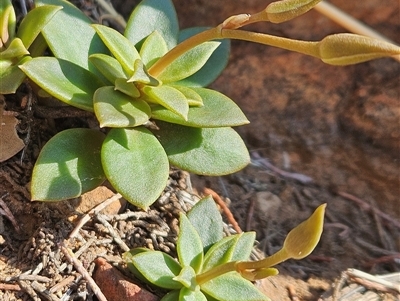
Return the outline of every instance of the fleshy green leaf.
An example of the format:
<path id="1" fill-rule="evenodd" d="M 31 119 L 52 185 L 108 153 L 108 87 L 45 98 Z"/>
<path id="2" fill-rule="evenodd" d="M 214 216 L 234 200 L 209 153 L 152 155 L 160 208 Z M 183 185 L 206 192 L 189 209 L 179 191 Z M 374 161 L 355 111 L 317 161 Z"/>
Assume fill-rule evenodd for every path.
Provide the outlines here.
<path id="1" fill-rule="evenodd" d="M 189 105 L 187 100 L 184 94 L 183 94 L 178 90 L 170 86 L 163 85 L 157 87 L 145 86 L 142 90 L 150 99 L 150 100 L 159 104 L 171 111 L 177 115 L 186 121 L 189 109 Z"/>
<path id="2" fill-rule="evenodd" d="M 21 39 L 26 48 L 29 48 L 41 31 L 45 26 L 54 16 L 62 7 L 60 6 L 48 5 L 44 5 L 46 6 L 37 7 L 30 11 L 22 20 L 17 32 L 17 36 Z"/>
<path id="3" fill-rule="evenodd" d="M 152 204 L 161 193 L 165 187 L 169 176 L 169 166 L 168 159 L 162 147 L 153 134 L 143 127 L 138 127 L 130 129 L 111 129 L 106 138 L 103 144 L 102 151 L 102 162 L 105 173 L 108 179 L 115 189 L 126 199 L 133 204 L 143 209 L 145 209 Z"/>
<path id="4" fill-rule="evenodd" d="M 227 64 L 229 59 L 230 49 L 230 40 L 226 39 L 218 41 L 221 43 L 215 50 L 202 68 L 192 75 L 178 82 L 177 84 L 182 85 L 194 87 L 205 87 L 214 82 L 221 73 L 225 68 Z M 180 31 L 179 36 L 179 43 L 194 35 L 203 31 L 209 28 L 204 27 L 194 27 Z"/>
<path id="5" fill-rule="evenodd" d="M 12 40 L 7 49 L 1 52 L 0 53 L 0 59 L 2 60 L 6 60 L 20 57 L 25 55 L 29 55 L 29 51 L 27 50 L 22 42 L 19 38 L 16 38 Z"/>
<path id="6" fill-rule="evenodd" d="M 243 279 L 240 275 L 235 272 L 224 274 L 215 278 L 210 281 L 206 282 L 201 285 L 201 290 L 216 299 L 220 301 L 269 301 L 270 299 L 260 292 L 250 281 Z"/>
<path id="7" fill-rule="evenodd" d="M 185 287 L 180 290 L 179 299 L 179 301 L 207 301 L 207 299 L 203 293 L 199 290 L 194 291 L 189 289 Z"/>
<path id="8" fill-rule="evenodd" d="M 186 98 L 188 102 L 189 106 L 203 106 L 203 101 L 200 95 L 192 89 L 188 87 L 176 85 L 169 85 L 181 92 Z"/>
<path id="9" fill-rule="evenodd" d="M 190 222 L 196 230 L 200 237 L 203 245 L 203 253 L 205 254 L 212 245 L 219 241 L 223 238 L 223 226 L 222 217 L 214 201 L 211 196 L 207 196 L 194 205 L 188 213 L 187 216 Z"/>
<path id="10" fill-rule="evenodd" d="M 103 182 L 105 178 L 101 165 L 100 154 L 101 145 L 105 135 L 98 131 L 90 129 L 68 129 L 57 134 L 47 142 L 41 151 L 33 170 L 31 186 L 31 190 L 32 200 L 57 201 L 77 197 L 83 193 L 92 190 Z"/>
<path id="11" fill-rule="evenodd" d="M 137 46 L 140 46 L 141 42 L 149 35 L 156 30 L 157 30 L 166 42 L 168 49 L 171 49 L 176 46 L 179 29 L 179 26 L 175 9 L 172 0 L 166 0 L 161 1 L 157 0 L 144 0 L 138 4 L 130 16 L 124 34 L 131 42 Z"/>
<path id="12" fill-rule="evenodd" d="M 248 124 L 249 122 L 239 107 L 228 97 L 214 90 L 202 88 L 192 88 L 192 90 L 200 95 L 203 101 L 203 106 L 199 107 L 190 107 L 189 109 L 187 122 L 178 115 L 160 106 L 158 106 L 152 109 L 152 118 L 178 124 L 195 127 L 227 127 Z"/>
<path id="13" fill-rule="evenodd" d="M 18 88 L 22 83 L 26 77 L 19 67 L 19 66 L 28 61 L 32 59 L 29 55 L 20 60 L 17 65 L 12 65 L 11 61 L 0 60 L 0 94 L 10 94 L 15 93 Z"/>
<path id="14" fill-rule="evenodd" d="M 230 261 L 232 257 L 235 250 L 235 246 L 239 238 L 239 234 L 229 236 L 222 239 L 213 245 L 208 251 L 205 255 L 203 267 L 202 272 L 205 272 L 216 266 L 221 265 Z"/>
<path id="15" fill-rule="evenodd" d="M 203 43 L 191 49 L 183 54 L 175 60 L 162 71 L 157 77 L 159 79 L 165 83 L 172 82 L 176 82 L 186 78 L 192 75 L 202 68 L 215 50 L 221 43 L 212 41 Z"/>
<path id="16" fill-rule="evenodd" d="M 133 63 L 140 58 L 139 54 L 134 45 L 130 41 L 117 31 L 109 27 L 102 25 L 92 25 L 104 43 L 115 57 L 121 65 L 124 70 L 129 74 L 133 74 L 134 68 Z"/>
<path id="17" fill-rule="evenodd" d="M 0 47 L 4 47 L 4 45 L 6 45 L 13 39 L 15 35 L 16 19 L 15 11 L 11 1 L 7 0 L 4 0 L 0 1 Z"/>
<path id="18" fill-rule="evenodd" d="M 182 284 L 172 279 L 180 274 L 181 267 L 177 261 L 167 254 L 159 251 L 149 251 L 147 252 L 142 252 L 136 255 L 131 257 L 131 262 L 135 267 L 148 281 L 157 286 L 163 288 L 170 289 L 170 290 L 182 288 Z"/>
<path id="19" fill-rule="evenodd" d="M 163 146 L 168 156 L 170 163 L 182 169 L 201 175 L 221 175 L 233 173 L 245 167 L 250 161 L 249 155 L 246 146 L 238 134 L 232 128 L 212 128 L 208 129 L 194 128 L 161 122 L 156 122 L 160 129 L 154 133 L 158 138 Z"/>
<path id="20" fill-rule="evenodd" d="M 161 35 L 158 31 L 155 31 L 149 35 L 145 40 L 140 50 L 140 55 L 142 59 L 142 60 L 147 68 L 151 67 L 158 59 L 168 52 L 168 47 L 165 41 Z"/>
<path id="21" fill-rule="evenodd" d="M 157 79 L 153 77 L 147 72 L 146 68 L 143 63 L 140 59 L 137 59 L 134 63 L 134 71 L 132 75 L 128 80 L 128 82 L 135 82 L 142 83 L 146 85 L 157 86 L 161 85 L 161 82 Z"/>
<path id="22" fill-rule="evenodd" d="M 171 291 L 164 296 L 160 301 L 175 301 L 179 300 L 179 298 L 180 290 L 175 290 Z"/>
<path id="23" fill-rule="evenodd" d="M 251 252 L 253 248 L 256 236 L 256 232 L 245 232 L 240 234 L 239 238 L 235 245 L 234 251 L 230 260 L 231 261 L 241 261 L 248 260 L 250 256 Z"/>
<path id="24" fill-rule="evenodd" d="M 70 105 L 89 111 L 93 111 L 93 94 L 102 84 L 98 78 L 94 74 L 83 68 L 68 61 L 51 57 L 37 57 L 27 62 L 20 67 L 27 76 L 41 88 L 48 93 L 58 99 Z"/>
<path id="25" fill-rule="evenodd" d="M 188 266 L 192 267 L 196 273 L 199 272 L 203 262 L 203 246 L 199 235 L 188 219 L 184 214 L 180 214 L 180 225 L 177 243 L 177 250 L 179 261 L 183 267 Z"/>
<path id="26" fill-rule="evenodd" d="M 130 82 L 127 82 L 126 78 L 117 78 L 114 83 L 115 85 L 114 89 L 123 93 L 132 98 L 137 98 L 140 96 L 140 92 L 134 83 Z"/>
<path id="27" fill-rule="evenodd" d="M 90 26 L 91 22 L 89 18 L 80 10 L 69 2 L 62 0 L 35 0 L 37 6 L 49 4 L 63 7 L 46 25 L 42 31 L 44 37 L 52 52 L 55 57 L 69 61 L 98 74 L 96 68 L 90 65 L 88 59 L 89 55 L 96 53 L 108 53 L 107 49 L 92 27 Z"/>
<path id="28" fill-rule="evenodd" d="M 117 78 L 123 78 L 127 76 L 124 71 L 120 63 L 114 58 L 108 55 L 102 54 L 94 54 L 89 57 L 90 62 L 92 62 L 96 67 L 110 82 L 110 83 L 114 83 Z"/>
<path id="29" fill-rule="evenodd" d="M 189 289 L 194 291 L 198 286 L 196 282 L 196 273 L 194 270 L 191 266 L 183 266 L 181 271 L 180 271 L 179 275 L 173 278 L 176 281 L 180 283 L 185 287 Z"/>
<path id="30" fill-rule="evenodd" d="M 128 268 L 130 272 L 134 274 L 136 278 L 145 283 L 151 284 L 151 282 L 147 280 L 148 279 L 144 277 L 142 273 L 140 273 L 138 269 L 133 265 L 132 260 L 133 256 L 134 256 L 140 253 L 149 252 L 150 252 L 154 251 L 147 248 L 142 247 L 138 247 L 130 250 L 124 253 L 122 257 Z"/>
<path id="31" fill-rule="evenodd" d="M 151 111 L 150 106 L 145 101 L 138 99 L 134 99 L 118 91 L 115 91 L 112 86 L 99 88 L 94 95 L 94 110 L 101 127 L 134 127 L 143 124 L 148 121 Z"/>

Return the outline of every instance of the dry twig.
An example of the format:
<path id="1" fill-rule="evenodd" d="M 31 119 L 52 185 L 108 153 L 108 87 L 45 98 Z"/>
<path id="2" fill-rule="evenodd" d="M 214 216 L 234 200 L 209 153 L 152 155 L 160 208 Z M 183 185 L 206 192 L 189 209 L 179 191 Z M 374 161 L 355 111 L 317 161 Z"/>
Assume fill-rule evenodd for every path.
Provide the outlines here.
<path id="1" fill-rule="evenodd" d="M 400 221 L 396 220 L 387 214 L 376 208 L 372 206 L 365 201 L 355 196 L 345 192 L 339 191 L 337 191 L 337 194 L 342 197 L 348 200 L 350 200 L 354 202 L 358 205 L 364 210 L 368 212 L 372 212 L 376 214 L 382 218 L 383 219 L 389 222 L 395 226 L 399 228 L 400 228 Z"/>
<path id="2" fill-rule="evenodd" d="M 72 232 L 70 233 L 69 238 L 70 239 L 74 238 L 78 233 L 81 228 L 90 220 L 92 216 L 98 213 L 105 208 L 115 201 L 119 200 L 122 196 L 118 193 L 101 203 L 97 206 L 92 209 L 86 214 L 82 217 L 82 218 L 78 223 Z"/>
<path id="3" fill-rule="evenodd" d="M 106 297 L 104 295 L 101 290 L 79 260 L 77 259 L 75 255 L 71 250 L 66 247 L 64 243 L 60 243 L 59 247 L 64 255 L 68 260 L 69 262 L 73 264 L 75 268 L 83 277 L 87 282 L 93 292 L 97 297 L 99 301 L 107 301 Z"/>
<path id="4" fill-rule="evenodd" d="M 97 214 L 96 217 L 96 219 L 104 225 L 108 231 L 108 234 L 110 234 L 115 242 L 116 242 L 123 251 L 129 251 L 130 249 L 126 244 L 120 237 L 116 231 L 114 229 L 111 224 L 107 222 L 101 214 Z"/>
<path id="5" fill-rule="evenodd" d="M 10 220 L 14 227 L 17 232 L 20 232 L 20 228 L 14 216 L 10 210 L 7 205 L 3 200 L 3 198 L 9 193 L 7 193 L 0 197 L 0 215 L 2 215 L 6 217 Z"/>

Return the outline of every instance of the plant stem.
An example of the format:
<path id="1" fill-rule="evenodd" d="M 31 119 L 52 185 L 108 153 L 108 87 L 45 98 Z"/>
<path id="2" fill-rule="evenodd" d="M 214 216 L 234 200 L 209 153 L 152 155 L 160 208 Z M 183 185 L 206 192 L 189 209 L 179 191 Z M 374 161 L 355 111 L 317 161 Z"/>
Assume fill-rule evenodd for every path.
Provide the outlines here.
<path id="1" fill-rule="evenodd" d="M 233 39 L 249 41 L 272 46 L 278 47 L 289 50 L 312 56 L 319 58 L 318 42 L 301 41 L 265 34 L 233 29 L 223 29 L 222 24 L 193 36 L 179 44 L 157 61 L 148 71 L 152 76 L 156 77 L 170 64 L 181 55 L 193 48 L 207 41 L 219 39 Z"/>
<path id="2" fill-rule="evenodd" d="M 196 277 L 196 281 L 199 285 L 226 273 L 234 271 L 240 272 L 248 270 L 255 270 L 268 268 L 276 265 L 290 258 L 290 257 L 286 250 L 283 248 L 274 254 L 264 259 L 257 261 L 241 261 L 229 262 L 219 266 L 217 266 L 204 273 L 200 274 Z"/>
<path id="3" fill-rule="evenodd" d="M 238 272 L 245 270 L 254 270 L 271 267 L 276 265 L 290 258 L 290 257 L 284 248 L 283 248 L 274 254 L 261 260 L 257 261 L 247 261 L 239 262 L 236 264 L 236 268 Z"/>
<path id="4" fill-rule="evenodd" d="M 239 263 L 235 261 L 236 262 L 228 262 L 222 265 L 214 267 L 206 272 L 200 274 L 196 276 L 196 281 L 198 285 L 200 285 L 223 274 L 234 271 L 236 271 L 236 265 Z"/>
<path id="5" fill-rule="evenodd" d="M 217 27 L 215 27 L 202 32 L 191 37 L 179 44 L 168 52 L 149 68 L 148 73 L 154 77 L 156 77 L 169 65 L 176 59 L 183 54 L 193 48 L 207 41 L 216 39 L 221 38 L 220 33 L 220 29 Z"/>
<path id="6" fill-rule="evenodd" d="M 251 32 L 246 31 L 242 30 L 237 30 L 223 29 L 221 33 L 221 38 L 235 39 L 240 40 L 248 41 L 271 46 L 277 47 L 288 50 L 293 51 L 312 56 L 319 58 L 318 42 L 303 41 L 290 39 L 261 33 Z"/>

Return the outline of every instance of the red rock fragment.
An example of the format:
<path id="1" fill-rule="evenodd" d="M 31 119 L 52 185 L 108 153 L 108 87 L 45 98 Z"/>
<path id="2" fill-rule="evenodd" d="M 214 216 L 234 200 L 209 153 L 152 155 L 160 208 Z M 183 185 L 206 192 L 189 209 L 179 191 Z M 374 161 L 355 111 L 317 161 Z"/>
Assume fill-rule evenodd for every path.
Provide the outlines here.
<path id="1" fill-rule="evenodd" d="M 108 301 L 159 301 L 159 298 L 155 295 L 131 282 L 115 268 L 110 265 L 105 259 L 101 258 L 97 258 L 95 261 L 96 267 L 93 278 L 103 293 L 106 297 Z"/>

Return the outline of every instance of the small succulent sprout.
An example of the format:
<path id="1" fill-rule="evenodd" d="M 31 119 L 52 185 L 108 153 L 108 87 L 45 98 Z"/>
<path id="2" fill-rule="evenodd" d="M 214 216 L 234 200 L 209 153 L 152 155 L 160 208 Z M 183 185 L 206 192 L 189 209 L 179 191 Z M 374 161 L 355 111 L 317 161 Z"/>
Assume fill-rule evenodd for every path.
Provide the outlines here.
<path id="1" fill-rule="evenodd" d="M 253 247 L 255 239 L 255 232 L 249 232 L 223 237 L 222 219 L 212 198 L 206 197 L 198 202 L 186 215 L 180 214 L 180 224 L 177 245 L 178 260 L 176 261 L 168 255 L 158 251 L 153 251 L 142 248 L 134 249 L 125 253 L 123 257 L 132 273 L 137 277 L 158 286 L 172 290 L 161 299 L 161 301 L 179 300 L 209 300 L 230 301 L 234 295 L 236 301 L 265 301 L 270 300 L 258 291 L 250 281 L 254 281 L 278 274 L 278 269 L 270 267 L 273 263 L 269 258 L 254 262 L 247 261 Z M 281 261 L 291 258 L 303 258 L 313 250 L 321 235 L 325 204 L 317 208 L 311 217 L 291 231 L 286 238 L 283 249 L 286 253 L 286 257 L 281 255 Z"/>
<path id="2" fill-rule="evenodd" d="M 226 301 L 231 301 L 234 294 L 236 301 L 268 301 L 269 299 L 264 295 L 248 280 L 235 271 L 235 262 L 242 260 L 248 260 L 255 241 L 255 233 L 251 232 L 234 235 L 223 238 L 223 225 L 221 216 L 215 203 L 211 197 L 206 197 L 198 202 L 186 215 L 181 214 L 177 244 L 177 261 L 167 254 L 157 251 L 147 250 L 143 248 L 134 249 L 122 255 L 131 272 L 140 279 L 162 288 L 170 290 L 160 301 L 192 300 L 205 301 L 209 300 Z M 262 276 L 267 276 L 267 271 L 263 271 L 247 277 L 257 279 Z M 276 274 L 273 269 L 269 269 L 269 275 Z"/>
<path id="3" fill-rule="evenodd" d="M 346 65 L 355 64 L 379 58 L 400 55 L 400 47 L 387 42 L 383 41 L 377 39 L 359 35 L 346 33 L 336 34 L 326 37 L 318 43 L 320 59 L 324 62 L 333 65 Z"/>
<path id="4" fill-rule="evenodd" d="M 266 16 L 268 20 L 273 23 L 280 23 L 288 21 L 301 15 L 305 13 L 311 9 L 322 0 L 281 0 L 283 1 L 278 1 L 270 3 L 265 10 Z"/>

